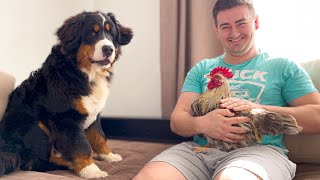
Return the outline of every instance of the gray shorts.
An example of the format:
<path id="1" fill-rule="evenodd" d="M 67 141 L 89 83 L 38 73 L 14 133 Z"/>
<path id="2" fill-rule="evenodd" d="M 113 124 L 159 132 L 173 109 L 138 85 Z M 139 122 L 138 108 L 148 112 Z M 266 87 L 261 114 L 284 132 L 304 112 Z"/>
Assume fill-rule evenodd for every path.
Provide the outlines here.
<path id="1" fill-rule="evenodd" d="M 274 146 L 264 145 L 258 145 L 240 149 L 229 152 L 223 152 L 219 150 L 211 148 L 200 153 L 193 152 L 193 147 L 198 146 L 192 142 L 186 142 L 174 146 L 164 151 L 149 162 L 165 162 L 173 166 L 178 170 L 189 180 L 211 180 L 222 170 L 229 167 L 236 167 L 245 169 L 259 176 L 264 180 L 288 180 L 294 177 L 297 165 L 290 161 L 282 151 L 282 149 Z"/>

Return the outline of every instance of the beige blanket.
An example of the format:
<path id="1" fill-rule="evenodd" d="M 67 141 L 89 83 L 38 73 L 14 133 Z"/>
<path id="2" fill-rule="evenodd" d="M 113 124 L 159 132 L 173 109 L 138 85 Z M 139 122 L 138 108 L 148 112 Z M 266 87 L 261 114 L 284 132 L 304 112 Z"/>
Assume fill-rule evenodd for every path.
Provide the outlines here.
<path id="1" fill-rule="evenodd" d="M 97 160 L 96 163 L 101 169 L 108 172 L 109 176 L 102 178 L 98 178 L 96 179 L 117 180 L 130 180 L 139 172 L 141 168 L 157 154 L 166 149 L 174 145 L 172 144 L 159 143 L 147 142 L 131 141 L 115 140 L 109 140 L 108 143 L 115 153 L 122 155 L 123 159 L 121 162 L 113 163 L 109 164 L 109 163 Z M 57 171 L 51 171 L 46 173 L 30 171 L 18 171 L 1 177 L 1 179 L 14 180 L 54 180 L 58 179 L 61 180 L 82 179 L 74 174 L 70 171 L 64 170 L 66 171 L 61 170 Z"/>

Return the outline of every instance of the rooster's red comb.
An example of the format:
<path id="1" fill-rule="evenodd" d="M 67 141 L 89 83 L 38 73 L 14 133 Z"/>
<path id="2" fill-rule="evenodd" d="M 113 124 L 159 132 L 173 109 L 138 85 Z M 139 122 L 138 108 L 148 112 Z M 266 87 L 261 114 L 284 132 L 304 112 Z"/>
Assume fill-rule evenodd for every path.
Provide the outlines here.
<path id="1" fill-rule="evenodd" d="M 216 74 L 221 74 L 227 78 L 228 78 L 228 79 L 233 77 L 233 73 L 232 73 L 230 68 L 224 67 L 216 67 L 218 68 L 214 68 L 210 73 L 210 76 L 212 76 Z"/>

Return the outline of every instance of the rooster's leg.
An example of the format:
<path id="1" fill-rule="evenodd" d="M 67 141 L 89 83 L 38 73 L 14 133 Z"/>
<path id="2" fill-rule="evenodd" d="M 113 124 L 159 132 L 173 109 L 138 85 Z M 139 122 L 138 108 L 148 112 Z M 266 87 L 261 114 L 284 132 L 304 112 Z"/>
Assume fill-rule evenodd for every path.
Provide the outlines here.
<path id="1" fill-rule="evenodd" d="M 193 152 L 198 153 L 200 153 L 208 149 L 208 147 L 204 146 L 203 147 L 199 146 L 200 147 L 193 147 Z"/>

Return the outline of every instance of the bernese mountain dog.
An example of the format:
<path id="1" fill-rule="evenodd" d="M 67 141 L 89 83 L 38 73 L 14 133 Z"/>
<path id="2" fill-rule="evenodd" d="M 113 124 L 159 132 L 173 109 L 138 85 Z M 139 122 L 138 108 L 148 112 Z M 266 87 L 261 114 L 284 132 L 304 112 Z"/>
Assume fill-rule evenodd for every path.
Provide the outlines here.
<path id="1" fill-rule="evenodd" d="M 109 162 L 121 161 L 123 157 L 112 152 L 107 144 L 105 136 L 101 128 L 99 113 L 103 108 L 109 94 L 109 88 L 113 73 L 112 68 L 121 52 L 121 46 L 129 43 L 133 37 L 132 30 L 120 24 L 112 13 L 92 12 L 83 12 L 66 20 L 62 26 L 57 30 L 58 42 L 52 49 L 46 60 L 39 69 L 35 71 L 12 92 L 5 114 L 0 125 L 0 175 L 9 173 L 17 169 L 23 170 L 44 171 L 59 169 L 71 169 L 82 178 L 95 178 L 108 176 L 107 172 L 101 171 L 94 162 L 92 154 L 96 153 L 101 160 Z"/>

